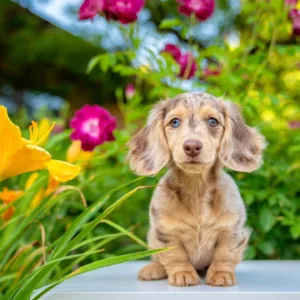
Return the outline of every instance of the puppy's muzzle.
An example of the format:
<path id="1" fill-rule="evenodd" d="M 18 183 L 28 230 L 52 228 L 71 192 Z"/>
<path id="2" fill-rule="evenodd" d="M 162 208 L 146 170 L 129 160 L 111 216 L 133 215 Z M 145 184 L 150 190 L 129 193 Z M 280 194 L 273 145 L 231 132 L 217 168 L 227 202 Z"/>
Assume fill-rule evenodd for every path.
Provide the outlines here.
<path id="1" fill-rule="evenodd" d="M 201 142 L 196 140 L 188 140 L 184 142 L 183 147 L 184 151 L 186 155 L 191 157 L 195 157 L 199 155 L 203 146 Z"/>

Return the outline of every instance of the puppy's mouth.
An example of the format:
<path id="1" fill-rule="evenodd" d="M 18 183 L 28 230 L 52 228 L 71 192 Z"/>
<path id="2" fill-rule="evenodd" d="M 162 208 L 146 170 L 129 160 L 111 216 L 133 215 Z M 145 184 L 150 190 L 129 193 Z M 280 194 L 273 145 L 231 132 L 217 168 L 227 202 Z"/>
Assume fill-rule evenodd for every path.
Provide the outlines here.
<path id="1" fill-rule="evenodd" d="M 189 161 L 184 161 L 184 164 L 193 165 L 198 165 L 203 164 L 199 161 L 195 160 L 187 160 Z"/>

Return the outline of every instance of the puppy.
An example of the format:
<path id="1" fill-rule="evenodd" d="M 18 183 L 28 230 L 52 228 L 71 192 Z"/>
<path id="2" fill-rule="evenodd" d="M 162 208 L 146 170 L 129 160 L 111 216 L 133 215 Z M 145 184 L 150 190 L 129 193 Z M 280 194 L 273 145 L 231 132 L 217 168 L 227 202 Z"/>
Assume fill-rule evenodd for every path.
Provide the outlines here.
<path id="1" fill-rule="evenodd" d="M 266 145 L 265 139 L 257 130 L 246 125 L 236 105 L 205 93 L 184 93 L 172 99 L 163 101 L 155 105 L 149 115 L 147 125 L 134 136 L 129 143 L 129 152 L 128 156 L 131 169 L 141 176 L 153 176 L 166 166 L 168 170 L 159 183 L 153 195 L 150 206 L 150 229 L 148 235 L 148 243 L 151 248 L 176 247 L 171 250 L 154 255 L 153 260 L 139 272 L 139 280 L 157 280 L 167 278 L 170 285 L 177 286 L 188 286 L 200 284 L 200 278 L 197 271 L 206 271 L 206 284 L 216 286 L 231 286 L 236 284 L 235 268 L 240 261 L 251 232 L 245 226 L 246 216 L 245 207 L 237 186 L 231 177 L 223 171 L 223 167 L 242 172 L 252 172 L 262 164 L 262 152 Z"/>

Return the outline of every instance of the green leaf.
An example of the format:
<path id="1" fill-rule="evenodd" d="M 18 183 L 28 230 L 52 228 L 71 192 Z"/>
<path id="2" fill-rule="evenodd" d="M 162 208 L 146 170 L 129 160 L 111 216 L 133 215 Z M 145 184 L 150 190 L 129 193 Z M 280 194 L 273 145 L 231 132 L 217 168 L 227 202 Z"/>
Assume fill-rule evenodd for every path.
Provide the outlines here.
<path id="1" fill-rule="evenodd" d="M 250 245 L 246 248 L 246 250 L 244 254 L 245 259 L 250 260 L 254 258 L 255 258 L 256 254 L 256 250 L 254 246 Z"/>
<path id="2" fill-rule="evenodd" d="M 63 236 L 61 240 L 54 251 L 50 257 L 50 259 L 55 256 L 60 252 L 65 249 L 68 243 L 71 239 L 77 232 L 82 225 L 92 216 L 94 215 L 105 202 L 111 194 L 141 179 L 143 177 L 139 177 L 131 181 L 119 186 L 112 190 L 107 193 L 90 206 L 80 215 L 74 220 L 71 226 L 68 230 Z M 68 249 L 71 250 L 72 248 Z M 73 245 L 76 246 L 76 244 Z"/>
<path id="3" fill-rule="evenodd" d="M 86 73 L 90 73 L 100 61 L 102 57 L 102 55 L 97 55 L 99 56 L 94 57 L 89 61 L 86 71 Z"/>
<path id="4" fill-rule="evenodd" d="M 148 256 L 155 254 L 159 252 L 166 251 L 171 249 L 173 248 L 161 248 L 163 249 L 151 250 L 145 251 L 131 254 L 121 255 L 123 256 L 112 257 L 100 260 L 89 264 L 79 268 L 75 271 L 50 285 L 45 289 L 33 298 L 33 300 L 37 300 L 38 299 L 54 287 L 67 279 L 71 278 L 75 276 L 101 268 L 133 260 L 135 260 Z M 16 298 L 16 300 L 20 299 L 24 300 L 21 298 Z"/>
<path id="5" fill-rule="evenodd" d="M 177 19 L 166 19 L 162 20 L 159 26 L 160 29 L 170 29 L 177 26 L 181 26 L 182 24 L 181 20 Z"/>
<path id="6" fill-rule="evenodd" d="M 300 236 L 300 224 L 298 223 L 293 224 L 290 228 L 290 232 L 293 238 L 294 239 L 298 239 Z"/>
<path id="7" fill-rule="evenodd" d="M 59 244 L 53 252 L 53 255 L 49 258 L 51 262 L 51 260 L 60 258 L 65 256 L 82 240 L 107 216 L 133 194 L 140 189 L 145 188 L 144 186 L 140 186 L 125 194 L 124 196 L 120 198 L 95 219 L 91 222 L 86 225 L 78 235 L 70 241 L 70 239 L 87 220 L 89 214 L 97 212 L 96 205 L 102 204 L 102 200 L 109 195 L 109 193 L 101 198 L 91 206 L 92 208 L 87 208 L 74 222 L 61 240 Z M 20 295 L 19 299 L 25 299 L 26 295 L 31 294 L 34 289 L 35 289 L 44 277 L 51 273 L 56 264 L 49 264 L 44 268 L 40 268 L 30 276 L 22 286 L 16 288 L 18 297 Z M 139 179 L 136 179 L 131 182 L 137 181 Z M 119 187 L 114 190 L 116 190 L 121 187 Z"/>
<path id="8" fill-rule="evenodd" d="M 260 210 L 259 217 L 259 224 L 263 232 L 267 232 L 270 231 L 275 224 L 276 223 L 276 219 L 272 212 L 270 208 L 266 206 L 265 206 Z"/>
<path id="9" fill-rule="evenodd" d="M 135 235 L 129 231 L 117 224 L 109 220 L 102 220 L 101 223 L 105 223 L 118 230 L 129 237 L 130 238 L 147 249 L 148 249 L 148 245 L 143 241 Z"/>
<path id="10" fill-rule="evenodd" d="M 263 242 L 259 244 L 258 243 L 258 248 L 263 254 L 268 255 L 273 255 L 275 252 L 275 247 L 274 242 L 270 241 L 265 241 Z"/>
<path id="11" fill-rule="evenodd" d="M 122 233 L 115 233 L 113 234 L 108 234 L 97 236 L 93 238 L 87 239 L 82 242 L 77 244 L 72 250 L 74 250 L 86 245 L 90 243 L 92 243 L 99 240 L 110 238 L 115 238 L 120 237 L 126 235 Z"/>

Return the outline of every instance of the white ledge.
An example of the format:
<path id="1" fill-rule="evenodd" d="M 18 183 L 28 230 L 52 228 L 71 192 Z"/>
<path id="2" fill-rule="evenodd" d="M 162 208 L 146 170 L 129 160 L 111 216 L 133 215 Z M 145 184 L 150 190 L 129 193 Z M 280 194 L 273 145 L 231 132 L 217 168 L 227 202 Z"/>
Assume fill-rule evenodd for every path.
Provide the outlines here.
<path id="1" fill-rule="evenodd" d="M 203 278 L 201 285 L 190 287 L 177 287 L 169 286 L 166 280 L 145 282 L 137 280 L 138 271 L 148 262 L 145 261 L 137 261 L 113 266 L 97 270 L 77 276 L 66 281 L 57 286 L 41 298 L 46 300 L 115 300 L 119 299 L 126 300 L 133 300 L 137 299 L 150 300 L 175 300 L 179 299 L 190 300 L 236 300 L 234 299 L 251 300 L 295 300 L 300 300 L 300 261 L 245 261 L 238 265 L 236 273 L 238 284 L 232 287 L 213 287 L 205 285 Z"/>

